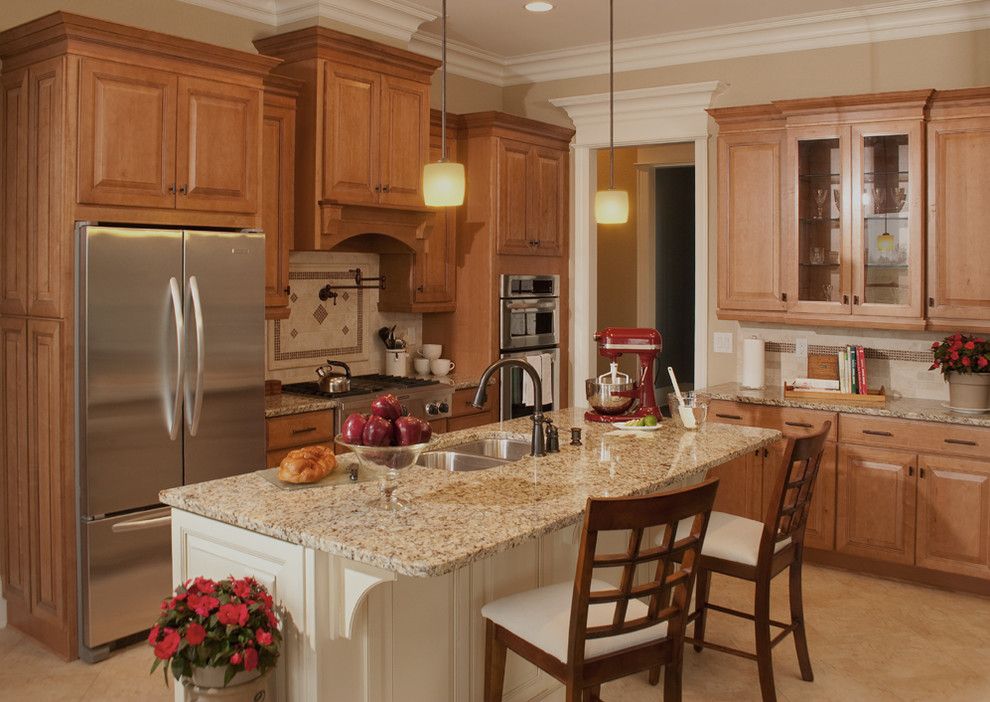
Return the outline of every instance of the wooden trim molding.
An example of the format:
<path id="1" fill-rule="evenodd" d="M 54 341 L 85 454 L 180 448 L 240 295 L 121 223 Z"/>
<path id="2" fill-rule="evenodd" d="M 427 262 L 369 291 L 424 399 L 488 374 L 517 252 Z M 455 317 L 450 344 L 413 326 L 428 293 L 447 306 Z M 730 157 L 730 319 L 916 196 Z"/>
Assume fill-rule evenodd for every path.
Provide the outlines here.
<path id="1" fill-rule="evenodd" d="M 331 249 L 350 238 L 371 233 L 383 235 L 398 240 L 411 249 L 415 247 L 415 242 L 426 238 L 432 229 L 435 218 L 435 211 L 424 206 L 418 207 L 392 206 L 380 203 L 370 204 L 366 203 L 356 204 L 322 199 L 319 204 L 321 213 L 321 236 L 324 249 Z"/>

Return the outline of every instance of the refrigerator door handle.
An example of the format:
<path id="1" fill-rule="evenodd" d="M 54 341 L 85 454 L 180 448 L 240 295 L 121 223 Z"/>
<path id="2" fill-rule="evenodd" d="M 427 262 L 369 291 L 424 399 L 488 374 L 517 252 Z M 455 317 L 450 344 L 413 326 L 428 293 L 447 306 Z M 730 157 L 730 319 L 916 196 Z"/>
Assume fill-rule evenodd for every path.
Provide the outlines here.
<path id="1" fill-rule="evenodd" d="M 177 440 L 181 424 L 181 413 L 185 359 L 183 351 L 184 335 L 184 327 L 182 297 L 178 282 L 175 277 L 171 277 L 169 283 L 172 304 L 173 308 L 176 337 L 176 352 L 177 356 L 175 392 L 171 416 L 169 422 L 169 436 L 172 441 Z"/>
<path id="2" fill-rule="evenodd" d="M 189 433 L 193 438 L 197 434 L 201 418 L 204 388 L 205 342 L 204 334 L 205 328 L 202 311 L 202 306 L 197 277 L 194 275 L 189 277 L 189 286 L 195 319 L 195 323 L 197 342 L 197 360 L 195 393 L 192 414 L 189 427 Z"/>
<path id="3" fill-rule="evenodd" d="M 151 529 L 169 525 L 171 522 L 171 515 L 170 514 L 160 517 L 145 519 L 138 519 L 115 523 L 111 528 L 111 533 L 124 533 Z"/>

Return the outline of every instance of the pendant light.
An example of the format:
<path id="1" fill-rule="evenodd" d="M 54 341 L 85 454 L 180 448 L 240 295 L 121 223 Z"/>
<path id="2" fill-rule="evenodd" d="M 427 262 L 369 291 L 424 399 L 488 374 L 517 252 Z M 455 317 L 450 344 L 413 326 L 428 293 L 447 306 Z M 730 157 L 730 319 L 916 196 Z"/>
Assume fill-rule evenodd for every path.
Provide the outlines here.
<path id="1" fill-rule="evenodd" d="M 424 167 L 423 180 L 424 201 L 427 206 L 438 207 L 460 206 L 463 202 L 465 189 L 465 174 L 463 164 L 447 161 L 446 121 L 446 75 L 447 71 L 446 50 L 447 46 L 446 31 L 446 0 L 442 0 L 441 40 L 441 157 L 438 162 L 430 163 Z"/>
<path id="2" fill-rule="evenodd" d="M 609 188 L 605 190 L 600 190 L 596 193 L 595 202 L 595 216 L 597 224 L 619 224 L 628 222 L 629 207 L 628 192 L 614 189 L 614 16 L 614 0 L 609 0 L 609 126 L 610 130 L 609 141 Z"/>

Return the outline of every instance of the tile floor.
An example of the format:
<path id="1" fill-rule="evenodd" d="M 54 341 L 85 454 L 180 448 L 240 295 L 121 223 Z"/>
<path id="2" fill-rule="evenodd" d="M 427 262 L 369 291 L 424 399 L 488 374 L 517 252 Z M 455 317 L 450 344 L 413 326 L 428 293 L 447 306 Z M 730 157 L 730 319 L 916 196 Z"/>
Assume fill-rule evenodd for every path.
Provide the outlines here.
<path id="1" fill-rule="evenodd" d="M 809 645 L 816 676 L 813 684 L 801 681 L 790 638 L 774 649 L 778 699 L 782 702 L 898 702 L 903 701 L 978 702 L 990 700 L 990 598 L 959 594 L 833 570 L 807 566 L 805 576 L 806 611 L 809 618 Z M 142 643 L 120 652 L 105 662 L 91 667 L 78 661 L 66 664 L 12 628 L 0 630 L 0 700 L 43 702 L 165 702 L 171 698 L 159 674 L 150 677 L 151 650 Z M 760 700 L 755 663 L 711 651 L 698 654 L 689 648 L 685 653 L 684 702 L 744 702 Z M 662 693 L 641 674 L 605 685 L 602 698 L 607 702 L 659 702 Z M 751 624 L 713 612 L 709 621 L 709 637 L 740 647 L 752 647 Z M 712 586 L 713 601 L 744 609 L 753 603 L 749 585 L 715 575 Z M 777 578 L 774 593 L 774 617 L 786 618 L 786 578 Z"/>

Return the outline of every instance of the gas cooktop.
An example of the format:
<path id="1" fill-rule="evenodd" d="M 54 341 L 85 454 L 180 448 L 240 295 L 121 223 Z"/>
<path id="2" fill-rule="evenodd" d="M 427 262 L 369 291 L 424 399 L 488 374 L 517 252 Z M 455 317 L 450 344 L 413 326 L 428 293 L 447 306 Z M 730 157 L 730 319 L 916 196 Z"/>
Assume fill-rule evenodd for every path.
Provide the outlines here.
<path id="1" fill-rule="evenodd" d="M 284 392 L 331 398 L 344 398 L 378 393 L 390 390 L 415 388 L 439 385 L 439 381 L 434 379 L 415 378 L 377 374 L 371 374 L 351 377 L 351 388 L 348 392 L 331 393 L 320 390 L 317 382 L 305 382 L 285 384 L 282 388 Z"/>

